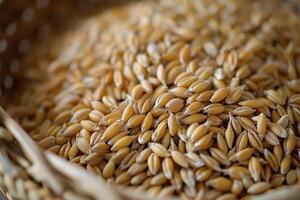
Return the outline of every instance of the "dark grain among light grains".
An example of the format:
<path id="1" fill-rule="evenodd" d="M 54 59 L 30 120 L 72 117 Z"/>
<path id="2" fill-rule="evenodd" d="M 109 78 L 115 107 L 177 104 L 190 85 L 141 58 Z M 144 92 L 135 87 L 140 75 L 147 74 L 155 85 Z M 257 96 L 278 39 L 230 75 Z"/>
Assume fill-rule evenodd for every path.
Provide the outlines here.
<path id="1" fill-rule="evenodd" d="M 183 198 L 217 199 L 234 199 L 254 195 L 287 185 L 300 183 L 300 38 L 300 18 L 292 9 L 275 0 L 258 1 L 246 0 L 215 1 L 181 0 L 163 0 L 159 1 L 145 1 L 107 11 L 88 20 L 72 31 L 40 48 L 27 58 L 26 63 L 30 67 L 25 73 L 29 84 L 21 91 L 17 109 L 14 102 L 10 111 L 31 136 L 42 148 L 51 151 L 109 181 L 146 190 L 153 195 L 177 195 Z"/>

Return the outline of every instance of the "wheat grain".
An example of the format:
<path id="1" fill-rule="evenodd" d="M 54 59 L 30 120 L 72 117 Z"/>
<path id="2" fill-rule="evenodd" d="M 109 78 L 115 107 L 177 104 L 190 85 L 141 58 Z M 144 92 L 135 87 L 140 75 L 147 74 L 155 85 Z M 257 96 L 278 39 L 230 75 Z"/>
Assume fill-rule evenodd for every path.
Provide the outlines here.
<path id="1" fill-rule="evenodd" d="M 213 158 L 207 155 L 201 154 L 200 156 L 205 165 L 206 166 L 211 169 L 216 171 L 220 171 L 221 169 L 219 163 Z"/>
<path id="2" fill-rule="evenodd" d="M 85 138 L 79 137 L 81 138 L 77 138 L 76 142 L 78 149 L 82 152 L 86 154 L 89 154 L 91 152 L 91 148 L 89 143 Z"/>
<path id="3" fill-rule="evenodd" d="M 149 146 L 152 151 L 157 155 L 161 157 L 166 157 L 170 156 L 170 154 L 166 148 L 166 147 L 158 143 L 150 143 Z"/>
<path id="4" fill-rule="evenodd" d="M 277 159 L 276 158 L 271 152 L 266 149 L 264 151 L 264 157 L 267 162 L 274 172 L 277 172 L 279 168 Z"/>
<path id="5" fill-rule="evenodd" d="M 162 163 L 162 169 L 165 175 L 168 179 L 172 179 L 173 174 L 174 170 L 174 164 L 171 158 L 165 158 Z"/>
<path id="6" fill-rule="evenodd" d="M 180 152 L 178 151 L 173 150 L 175 151 L 171 151 L 171 156 L 174 161 L 179 165 L 185 168 L 189 167 L 188 166 L 188 163 L 185 156 Z"/>
<path id="7" fill-rule="evenodd" d="M 184 155 L 187 157 L 187 160 L 190 166 L 196 168 L 198 168 L 204 166 L 204 164 L 199 155 L 198 155 L 195 153 L 189 152 Z"/>
<path id="8" fill-rule="evenodd" d="M 215 91 L 213 95 L 210 100 L 213 103 L 219 102 L 226 98 L 228 95 L 230 91 L 228 90 L 230 89 L 225 87 L 224 89 L 223 87 Z"/>
<path id="9" fill-rule="evenodd" d="M 172 195 L 193 199 L 226 199 L 247 198 L 282 185 L 289 185 L 299 182 L 299 152 L 300 140 L 298 136 L 300 128 L 299 60 L 297 51 L 299 20 L 290 8 L 282 9 L 282 4 L 269 1 L 254 2 L 246 0 L 242 4 L 235 0 L 223 2 L 219 1 L 160 1 L 145 1 L 123 7 L 116 11 L 107 10 L 107 14 L 93 16 L 92 29 L 90 24 L 62 37 L 62 42 L 52 42 L 42 54 L 27 62 L 33 66 L 28 72 L 28 87 L 21 91 L 18 104 L 22 106 L 22 111 L 16 112 L 16 118 L 29 134 L 40 146 L 65 158 L 110 181 L 150 191 L 151 195 L 166 196 Z M 78 43 L 78 50 L 74 51 L 69 43 Z M 32 76 L 31 72 L 45 75 L 40 77 Z M 1 139 L 5 135 L 0 131 Z M 63 65 L 61 59 L 66 59 Z"/>
<path id="10" fill-rule="evenodd" d="M 291 164 L 291 156 L 289 155 L 285 157 L 284 157 L 280 164 L 280 172 L 283 176 L 285 174 L 289 171 Z"/>
<path id="11" fill-rule="evenodd" d="M 148 166 L 150 173 L 154 175 L 157 174 L 157 173 L 160 169 L 161 165 L 161 161 L 159 157 L 156 155 L 152 153 L 148 158 L 147 160 Z"/>
<path id="12" fill-rule="evenodd" d="M 277 175 L 273 175 L 270 180 L 271 185 L 274 187 L 281 185 L 284 181 L 285 179 L 285 177 L 279 174 L 275 174 Z"/>
<path id="13" fill-rule="evenodd" d="M 243 188 L 243 185 L 241 181 L 239 180 L 237 180 L 235 179 L 232 184 L 231 191 L 233 193 L 237 195 L 238 195 L 242 192 Z"/>
<path id="14" fill-rule="evenodd" d="M 181 111 L 184 106 L 184 100 L 183 100 L 179 98 L 176 98 L 171 100 L 166 104 L 166 108 L 170 111 L 174 113 Z"/>
<path id="15" fill-rule="evenodd" d="M 145 117 L 144 115 L 135 115 L 131 117 L 126 124 L 126 128 L 128 129 L 138 127 L 143 121 Z"/>
<path id="16" fill-rule="evenodd" d="M 212 139 L 213 133 L 209 133 L 207 134 L 202 137 L 194 144 L 195 148 L 197 148 L 201 150 L 204 150 L 209 148 L 210 144 Z"/>
<path id="17" fill-rule="evenodd" d="M 294 132 L 290 131 L 289 132 L 288 137 L 285 139 L 283 147 L 284 147 L 285 154 L 288 155 L 293 151 L 296 145 L 296 140 Z"/>
<path id="18" fill-rule="evenodd" d="M 276 145 L 280 144 L 278 137 L 273 133 L 269 131 L 268 130 L 264 137 L 264 140 L 270 144 L 275 146 Z"/>
<path id="19" fill-rule="evenodd" d="M 77 134 L 82 128 L 82 125 L 79 123 L 75 123 L 77 124 L 74 124 L 68 127 L 62 134 L 64 136 L 73 136 Z"/>
<path id="20" fill-rule="evenodd" d="M 108 142 L 107 140 L 107 144 L 111 146 L 112 145 L 113 145 L 117 142 L 118 142 L 119 139 L 123 138 L 123 137 L 128 135 L 128 132 L 126 131 L 122 131 L 120 132 L 109 140 Z M 101 141 L 101 138 L 100 139 Z"/>
<path id="21" fill-rule="evenodd" d="M 218 161 L 221 164 L 227 166 L 231 163 L 230 162 L 227 156 L 224 152 L 219 149 L 215 148 L 210 148 L 210 153 L 214 159 Z"/>
<path id="22" fill-rule="evenodd" d="M 241 132 L 243 133 L 239 134 L 236 140 L 237 147 L 236 145 L 237 151 L 240 151 L 246 148 L 247 148 L 249 139 L 247 134 L 245 132 Z"/>
<path id="23" fill-rule="evenodd" d="M 249 175 L 249 170 L 247 168 L 239 166 L 233 166 L 225 170 L 232 179 L 242 179 L 243 176 Z"/>
<path id="24" fill-rule="evenodd" d="M 192 102 L 189 106 L 186 107 L 184 113 L 182 114 L 186 115 L 190 115 L 198 113 L 203 107 L 203 104 L 199 102 L 195 101 L 196 102 Z"/>
<path id="25" fill-rule="evenodd" d="M 242 106 L 244 107 L 238 107 L 233 110 L 233 114 L 240 116 L 245 116 L 253 114 L 255 111 L 254 109 L 247 106 Z"/>
<path id="26" fill-rule="evenodd" d="M 225 138 L 227 145 L 229 149 L 232 149 L 234 140 L 235 139 L 235 135 L 231 126 L 232 125 L 228 125 L 228 126 L 225 132 Z"/>
<path id="27" fill-rule="evenodd" d="M 248 135 L 249 143 L 252 147 L 261 152 L 263 148 L 263 144 L 261 140 L 258 135 L 254 132 L 250 131 L 248 131 Z"/>
<path id="28" fill-rule="evenodd" d="M 231 160 L 238 161 L 242 161 L 249 160 L 251 157 L 254 151 L 254 149 L 252 148 L 248 148 L 241 150 L 235 153 L 230 159 Z"/>
<path id="29" fill-rule="evenodd" d="M 267 190 L 271 187 L 270 183 L 264 182 L 261 182 L 254 184 L 248 188 L 247 192 L 249 192 L 251 194 L 256 194 L 261 193 Z"/>
<path id="30" fill-rule="evenodd" d="M 181 177 L 183 182 L 189 187 L 194 187 L 196 183 L 193 171 L 190 169 L 181 169 L 180 172 Z"/>
<path id="31" fill-rule="evenodd" d="M 39 146 L 46 149 L 52 147 L 54 144 L 55 146 L 55 139 L 57 139 L 53 136 L 48 136 L 50 137 L 47 137 L 39 141 L 38 144 Z"/>
<path id="32" fill-rule="evenodd" d="M 114 161 L 109 161 L 105 166 L 103 170 L 103 177 L 107 178 L 111 178 L 109 177 L 113 176 L 115 169 L 115 165 Z"/>
<path id="33" fill-rule="evenodd" d="M 283 151 L 280 145 L 276 145 L 275 147 L 274 145 L 273 152 L 276 157 L 278 161 L 278 162 L 282 162 L 281 161 L 283 157 Z"/>
<path id="34" fill-rule="evenodd" d="M 144 119 L 141 126 L 141 131 L 143 132 L 148 131 L 151 127 L 153 123 L 153 116 L 152 112 L 148 112 L 148 113 Z"/>
<path id="35" fill-rule="evenodd" d="M 226 193 L 222 195 L 217 198 L 217 200 L 233 200 L 237 199 L 237 196 L 234 194 L 230 193 Z"/>
<path id="36" fill-rule="evenodd" d="M 287 185 L 288 184 L 292 184 L 296 182 L 297 178 L 297 174 L 296 170 L 291 170 L 287 173 L 286 178 Z"/>
<path id="37" fill-rule="evenodd" d="M 231 180 L 224 177 L 217 177 L 219 178 L 212 179 L 207 181 L 206 184 L 209 186 L 213 187 L 213 188 L 224 192 L 226 191 L 230 191 L 232 185 L 232 181 Z"/>
<path id="38" fill-rule="evenodd" d="M 249 166 L 249 170 L 250 174 L 255 182 L 259 182 L 260 180 L 261 175 L 262 171 L 262 169 L 263 169 L 261 164 L 258 158 L 253 157 L 250 159 Z"/>
<path id="39" fill-rule="evenodd" d="M 125 147 L 129 146 L 132 142 L 134 138 L 133 136 L 125 136 L 120 138 L 113 144 L 113 146 L 111 148 L 112 151 L 117 151 Z"/>

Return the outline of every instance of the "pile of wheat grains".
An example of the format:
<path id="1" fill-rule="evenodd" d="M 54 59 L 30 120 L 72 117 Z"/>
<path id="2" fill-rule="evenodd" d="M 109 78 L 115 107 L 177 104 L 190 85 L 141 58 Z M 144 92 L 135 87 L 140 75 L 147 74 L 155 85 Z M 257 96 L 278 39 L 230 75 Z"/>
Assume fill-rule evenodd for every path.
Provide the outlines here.
<path id="1" fill-rule="evenodd" d="M 226 199 L 245 198 L 265 192 L 275 188 L 280 188 L 300 182 L 300 44 L 300 19 L 294 10 L 275 0 L 254 1 L 250 0 L 201 0 L 161 0 L 137 2 L 108 10 L 86 20 L 70 31 L 33 51 L 27 58 L 25 75 L 27 79 L 23 89 L 18 92 L 18 101 L 12 103 L 10 110 L 18 121 L 41 147 L 57 154 L 73 163 L 83 166 L 89 171 L 111 182 L 147 190 L 152 195 L 173 195 L 188 199 Z"/>

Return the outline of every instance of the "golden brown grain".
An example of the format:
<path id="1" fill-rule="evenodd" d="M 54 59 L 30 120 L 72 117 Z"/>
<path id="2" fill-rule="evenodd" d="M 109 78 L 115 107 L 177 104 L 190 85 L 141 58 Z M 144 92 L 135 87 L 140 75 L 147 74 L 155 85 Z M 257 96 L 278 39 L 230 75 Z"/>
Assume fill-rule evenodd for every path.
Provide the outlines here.
<path id="1" fill-rule="evenodd" d="M 256 182 L 260 181 L 261 177 L 261 174 L 263 169 L 261 164 L 258 158 L 254 157 L 253 156 L 250 160 L 249 165 L 249 170 L 250 174 L 255 182 Z"/>
<path id="2" fill-rule="evenodd" d="M 171 158 L 165 158 L 162 163 L 162 169 L 165 175 L 168 179 L 172 179 L 172 178 L 174 171 L 174 164 Z"/>
<path id="3" fill-rule="evenodd" d="M 70 126 L 62 133 L 64 137 L 65 136 L 73 136 L 77 134 L 82 128 L 82 125 L 79 123 L 75 123 L 77 124 L 74 124 Z"/>
<path id="4" fill-rule="evenodd" d="M 242 179 L 243 176 L 249 175 L 250 172 L 249 171 L 247 168 L 240 166 L 233 166 L 229 168 L 224 171 L 233 179 Z"/>
<path id="5" fill-rule="evenodd" d="M 188 167 L 188 163 L 186 157 L 181 152 L 173 150 L 172 152 L 171 150 L 171 156 L 172 158 L 175 162 L 176 163 L 182 167 L 186 168 Z"/>
<path id="6" fill-rule="evenodd" d="M 157 155 L 161 157 L 166 157 L 170 156 L 170 154 L 166 148 L 166 147 L 158 143 L 150 143 L 149 146 L 152 151 Z"/>
<path id="7" fill-rule="evenodd" d="M 174 113 L 181 111 L 184 106 L 184 100 L 183 100 L 179 98 L 175 98 L 171 100 L 166 104 L 166 108 L 170 111 Z"/>
<path id="8" fill-rule="evenodd" d="M 220 171 L 221 169 L 221 168 L 218 162 L 213 158 L 207 155 L 201 154 L 201 156 L 200 156 L 205 165 L 206 166 L 211 169 L 216 171 Z"/>
<path id="9" fill-rule="evenodd" d="M 208 149 L 210 146 L 212 139 L 213 133 L 209 133 L 199 139 L 194 145 L 196 149 L 203 150 Z"/>
<path id="10" fill-rule="evenodd" d="M 160 169 L 161 165 L 161 161 L 159 157 L 155 154 L 152 153 L 148 158 L 147 160 L 148 166 L 148 168 L 151 174 L 155 175 Z"/>
<path id="11" fill-rule="evenodd" d="M 264 182 L 260 182 L 255 184 L 254 184 L 248 188 L 247 192 L 251 194 L 256 194 L 261 193 L 267 190 L 271 187 L 270 183 Z"/>
<path id="12" fill-rule="evenodd" d="M 226 98 L 228 95 L 230 91 L 229 92 L 229 88 L 228 88 L 224 87 L 226 88 L 221 88 L 215 91 L 213 95 L 210 100 L 210 101 L 214 103 L 219 102 Z"/>
<path id="13" fill-rule="evenodd" d="M 24 72 L 29 85 L 17 94 L 21 97 L 16 100 L 18 105 L 25 108 L 37 108 L 29 113 L 17 113 L 16 118 L 34 140 L 43 148 L 61 156 L 112 182 L 147 190 L 153 195 L 158 196 L 174 195 L 188 199 L 231 199 L 250 198 L 255 195 L 277 187 L 299 183 L 300 112 L 299 67 L 299 18 L 294 11 L 278 1 L 256 1 L 246 0 L 241 3 L 237 0 L 228 1 L 166 0 L 150 1 L 146 0 L 107 11 L 99 15 L 91 16 L 93 20 L 86 26 L 79 26 L 61 36 L 56 42 L 52 42 L 38 55 L 31 56 L 25 63 L 32 67 Z M 0 131 L 1 138 L 7 135 Z M 63 62 L 63 66 L 56 65 Z"/>
<path id="14" fill-rule="evenodd" d="M 206 184 L 209 186 L 213 187 L 213 188 L 224 192 L 226 191 L 230 191 L 232 185 L 232 181 L 230 179 L 223 177 L 217 177 L 219 178 L 212 179 L 207 181 Z"/>
<path id="15" fill-rule="evenodd" d="M 241 181 L 239 180 L 237 180 L 235 179 L 232 184 L 231 191 L 233 193 L 237 195 L 238 195 L 242 192 L 243 188 L 243 185 Z"/>

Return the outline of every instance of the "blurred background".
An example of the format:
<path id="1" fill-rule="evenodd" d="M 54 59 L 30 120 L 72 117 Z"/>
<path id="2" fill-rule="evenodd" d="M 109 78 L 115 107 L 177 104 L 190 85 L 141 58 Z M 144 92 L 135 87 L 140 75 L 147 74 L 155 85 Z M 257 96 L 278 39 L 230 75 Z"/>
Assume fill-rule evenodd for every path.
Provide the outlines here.
<path id="1" fill-rule="evenodd" d="M 21 61 L 23 56 L 30 50 L 33 41 L 37 42 L 44 39 L 51 37 L 51 34 L 66 30 L 73 22 L 81 18 L 89 16 L 103 9 L 116 5 L 120 5 L 129 2 L 129 0 L 46 0 L 0 0 L 0 103 L 4 101 L 3 96 L 5 94 L 17 83 L 17 77 L 21 74 L 20 72 L 24 68 Z"/>
<path id="2" fill-rule="evenodd" d="M 15 85 L 17 85 L 19 76 L 24 68 L 21 61 L 23 56 L 29 51 L 32 45 L 33 41 L 37 42 L 41 40 L 49 38 L 53 33 L 66 30 L 72 23 L 80 18 L 86 17 L 92 15 L 102 9 L 117 5 L 125 4 L 133 0 L 0 0 L 0 104 L 4 101 L 3 95 L 9 95 L 8 91 Z M 300 11 L 300 0 L 281 0 L 283 1 L 292 4 L 294 8 Z"/>

